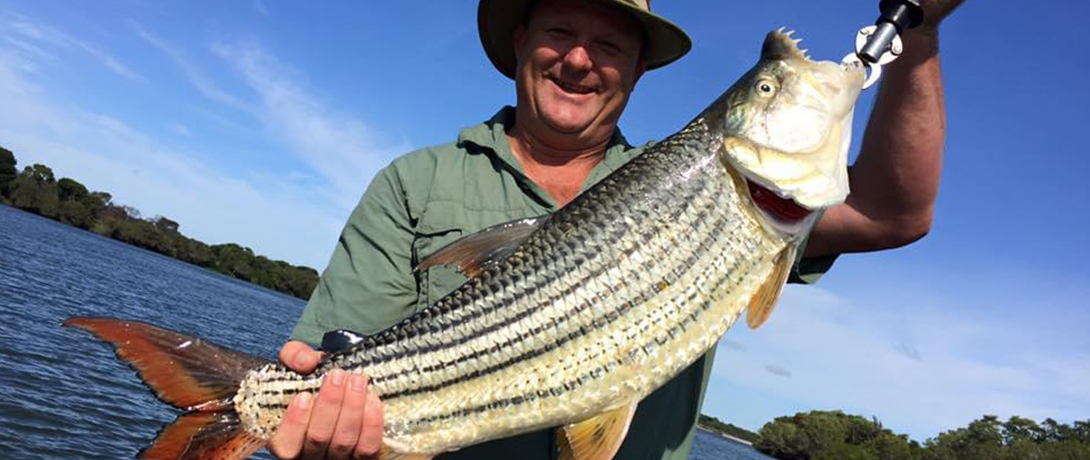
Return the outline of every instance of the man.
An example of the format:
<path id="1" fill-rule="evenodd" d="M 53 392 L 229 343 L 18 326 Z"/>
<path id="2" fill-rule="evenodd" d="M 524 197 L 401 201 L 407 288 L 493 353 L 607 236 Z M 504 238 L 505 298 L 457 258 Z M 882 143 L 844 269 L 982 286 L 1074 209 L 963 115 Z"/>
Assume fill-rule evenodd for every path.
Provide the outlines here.
<path id="1" fill-rule="evenodd" d="M 413 268 L 434 251 L 459 238 L 494 224 L 554 212 L 641 151 L 628 145 L 616 126 L 631 93 L 645 71 L 671 63 L 689 50 L 689 39 L 679 28 L 650 12 L 644 2 L 616 0 L 481 0 L 477 22 L 485 50 L 500 72 L 516 81 L 517 107 L 503 109 L 488 122 L 462 131 L 456 143 L 416 151 L 398 159 L 377 175 L 345 227 L 330 263 L 293 334 L 294 340 L 283 347 L 279 359 L 300 373 L 312 371 L 320 355 L 303 342 L 315 345 L 325 331 L 344 328 L 373 334 L 422 309 L 461 284 L 464 279 L 445 266 L 414 273 Z M 928 232 L 941 166 L 944 113 L 937 53 L 937 24 L 964 0 L 936 0 L 925 4 L 928 22 L 905 36 L 906 53 L 888 70 L 864 140 L 862 153 L 851 171 L 852 194 L 844 204 L 828 210 L 815 227 L 795 275 L 820 275 L 837 254 L 881 249 L 908 244 Z M 379 400 L 366 390 L 366 378 L 333 371 L 316 397 L 304 394 L 295 398 L 269 448 L 278 458 L 369 458 L 381 447 L 382 411 Z M 641 402 L 618 458 L 687 458 L 715 350 Z M 466 448 L 442 458 L 551 459 L 556 441 L 551 429 Z"/>

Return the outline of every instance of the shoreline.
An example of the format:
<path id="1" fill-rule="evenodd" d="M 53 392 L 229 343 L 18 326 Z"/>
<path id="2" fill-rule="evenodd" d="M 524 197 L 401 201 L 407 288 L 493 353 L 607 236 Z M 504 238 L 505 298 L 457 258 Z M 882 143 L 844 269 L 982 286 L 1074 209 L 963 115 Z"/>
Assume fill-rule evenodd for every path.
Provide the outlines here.
<path id="1" fill-rule="evenodd" d="M 712 429 L 698 424 L 697 428 L 708 433 L 720 436 L 737 443 L 752 447 L 753 443 L 744 439 L 739 438 L 735 436 Z"/>

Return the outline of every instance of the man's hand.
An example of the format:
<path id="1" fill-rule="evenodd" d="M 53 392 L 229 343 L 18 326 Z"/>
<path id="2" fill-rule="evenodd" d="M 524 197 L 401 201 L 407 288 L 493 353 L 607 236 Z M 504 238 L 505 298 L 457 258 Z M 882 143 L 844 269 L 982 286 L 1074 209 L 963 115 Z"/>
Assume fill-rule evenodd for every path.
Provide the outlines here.
<path id="1" fill-rule="evenodd" d="M 350 374 L 338 369 L 327 374 L 316 398 L 309 393 L 300 393 L 290 403 L 281 425 L 270 440 L 268 449 L 272 455 L 280 459 L 376 459 L 382 444 L 383 422 L 382 406 L 376 394 L 367 391 L 367 377 L 359 374 Z M 288 341 L 279 352 L 280 361 L 296 372 L 308 373 L 314 370 L 321 358 L 321 353 L 298 341 Z"/>
<path id="2" fill-rule="evenodd" d="M 924 18 L 923 22 L 919 27 L 920 32 L 927 34 L 935 34 L 942 20 L 948 16 L 966 0 L 921 0 L 921 7 L 924 13 Z"/>

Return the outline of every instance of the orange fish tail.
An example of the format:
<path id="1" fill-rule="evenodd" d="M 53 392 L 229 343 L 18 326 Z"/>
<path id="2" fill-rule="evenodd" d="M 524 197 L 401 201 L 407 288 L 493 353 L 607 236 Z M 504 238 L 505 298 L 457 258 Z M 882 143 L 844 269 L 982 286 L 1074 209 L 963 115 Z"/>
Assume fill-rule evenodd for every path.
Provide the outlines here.
<path id="1" fill-rule="evenodd" d="M 153 326 L 144 322 L 94 317 L 72 317 L 62 325 L 83 329 L 114 346 L 118 357 L 136 370 L 143 381 L 159 399 L 185 411 L 175 422 L 162 430 L 152 445 L 142 451 L 140 457 L 144 459 L 233 460 L 247 458 L 265 445 L 265 441 L 249 434 L 241 424 L 232 400 L 241 381 L 248 371 L 265 363 L 262 359 L 224 348 L 203 340 Z"/>

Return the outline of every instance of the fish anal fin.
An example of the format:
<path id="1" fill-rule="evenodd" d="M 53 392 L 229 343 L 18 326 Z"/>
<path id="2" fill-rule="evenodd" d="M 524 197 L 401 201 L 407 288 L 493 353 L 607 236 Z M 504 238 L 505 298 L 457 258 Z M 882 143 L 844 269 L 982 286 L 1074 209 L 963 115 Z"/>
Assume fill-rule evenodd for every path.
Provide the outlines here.
<path id="1" fill-rule="evenodd" d="M 157 327 L 143 322 L 100 317 L 73 317 L 65 321 L 62 325 L 83 329 L 114 346 L 117 356 L 136 370 L 144 382 L 163 401 L 185 410 L 215 411 L 233 407 L 229 398 L 234 395 L 242 378 L 252 369 L 268 362 L 247 354 L 227 349 L 207 341 Z"/>
<path id="2" fill-rule="evenodd" d="M 581 422 L 558 428 L 557 442 L 560 451 L 559 460 L 608 460 L 613 458 L 619 449 L 627 433 L 637 406 L 637 400 L 630 403 L 603 413 Z"/>
<path id="3" fill-rule="evenodd" d="M 472 278 L 486 267 L 508 256 L 538 228 L 548 220 L 548 215 L 534 218 L 522 219 L 493 226 L 462 238 L 440 249 L 424 260 L 415 268 L 419 272 L 438 265 L 450 265 L 455 267 L 466 276 Z"/>
<path id="4" fill-rule="evenodd" d="M 384 445 L 378 455 L 378 460 L 429 460 L 435 456 L 431 454 L 407 453 L 401 453 L 391 450 L 388 446 Z"/>
<path id="5" fill-rule="evenodd" d="M 236 414 L 231 410 L 221 412 L 193 412 L 179 416 L 174 423 L 164 428 L 151 446 L 141 451 L 139 455 L 141 459 L 215 460 L 239 460 L 247 458 L 265 446 L 266 441 L 246 432 Z"/>
<path id="6" fill-rule="evenodd" d="M 796 245 L 788 245 L 779 255 L 774 264 L 772 271 L 751 298 L 747 308 L 747 325 L 752 329 L 757 329 L 768 320 L 781 294 L 795 260 L 797 249 Z"/>

